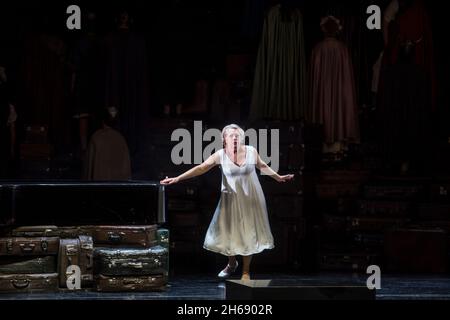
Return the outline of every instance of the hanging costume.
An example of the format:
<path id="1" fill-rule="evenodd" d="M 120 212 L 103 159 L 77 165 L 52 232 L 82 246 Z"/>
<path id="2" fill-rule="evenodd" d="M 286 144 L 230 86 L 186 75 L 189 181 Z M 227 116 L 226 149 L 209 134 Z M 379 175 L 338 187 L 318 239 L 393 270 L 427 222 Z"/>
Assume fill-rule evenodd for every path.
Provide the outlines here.
<path id="1" fill-rule="evenodd" d="M 383 59 L 379 85 L 378 100 L 378 126 L 380 130 L 380 137 L 379 144 L 383 151 L 384 161 L 388 168 L 395 168 L 402 164 L 402 171 L 407 170 L 406 165 L 412 164 L 418 169 L 425 168 L 424 162 L 429 150 L 431 129 L 430 124 L 431 114 L 436 101 L 436 84 L 434 70 L 433 51 L 430 22 L 422 1 L 411 1 L 410 6 L 404 7 L 400 6 L 397 18 L 390 23 L 388 41 Z"/>
<path id="2" fill-rule="evenodd" d="M 250 115 L 250 120 L 264 119 L 297 120 L 305 117 L 306 103 L 306 75 L 304 45 L 303 22 L 302 15 L 298 9 L 289 9 L 277 4 L 268 13 L 264 22 L 263 32 L 258 54 L 254 79 Z"/>
<path id="3" fill-rule="evenodd" d="M 124 138 L 119 132 L 112 128 L 107 127 L 99 130 L 94 133 L 88 146 L 87 159 L 87 166 L 85 175 L 85 179 L 90 180 L 127 180 L 131 178 L 131 168 L 128 147 Z"/>
<path id="4" fill-rule="evenodd" d="M 311 104 L 312 122 L 322 124 L 324 128 L 324 142 L 328 148 L 335 144 L 339 144 L 329 152 L 342 152 L 348 143 L 359 143 L 360 138 L 359 134 L 358 111 L 356 100 L 355 88 L 353 70 L 350 56 L 347 48 L 344 43 L 338 40 L 334 37 L 328 36 L 313 49 L 310 66 Z M 333 17 L 327 17 L 321 22 L 326 23 L 327 19 L 336 19 Z"/>

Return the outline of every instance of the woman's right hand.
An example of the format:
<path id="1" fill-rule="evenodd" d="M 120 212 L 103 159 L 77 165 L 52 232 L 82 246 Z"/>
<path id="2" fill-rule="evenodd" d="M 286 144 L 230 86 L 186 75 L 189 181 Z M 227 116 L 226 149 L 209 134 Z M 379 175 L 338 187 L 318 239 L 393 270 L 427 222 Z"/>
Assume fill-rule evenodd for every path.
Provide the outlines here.
<path id="1" fill-rule="evenodd" d="M 166 177 L 166 178 L 160 181 L 160 184 L 165 185 L 169 185 L 174 184 L 179 182 L 179 181 L 178 177 L 170 178 Z"/>

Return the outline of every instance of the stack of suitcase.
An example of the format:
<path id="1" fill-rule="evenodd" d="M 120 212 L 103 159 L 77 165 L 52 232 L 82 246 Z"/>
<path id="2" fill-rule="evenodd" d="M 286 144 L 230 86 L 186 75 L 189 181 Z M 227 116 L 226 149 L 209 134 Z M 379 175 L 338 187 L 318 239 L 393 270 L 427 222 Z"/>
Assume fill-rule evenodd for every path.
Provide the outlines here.
<path id="1" fill-rule="evenodd" d="M 42 254 L 43 249 L 47 246 L 53 250 L 47 250 L 48 254 L 52 255 L 52 262 L 49 257 L 44 257 L 45 267 L 44 271 L 53 271 L 52 276 L 44 274 L 46 281 L 47 287 L 39 288 L 43 291 L 63 290 L 68 288 L 70 282 L 75 282 L 75 278 L 68 271 L 68 267 L 74 265 L 78 266 L 80 270 L 80 284 L 79 289 L 88 289 L 92 287 L 93 283 L 93 243 L 92 238 L 87 230 L 77 227 L 37 226 L 27 226 L 15 228 L 11 231 L 8 238 L 3 238 L 12 243 L 18 242 L 22 249 L 28 247 L 26 250 L 35 254 Z M 36 261 L 27 261 L 25 265 L 36 265 Z M 50 281 L 56 274 L 56 289 L 54 283 Z M 20 291 L 28 291 L 24 287 L 23 290 L 13 290 L 13 292 Z M 17 277 L 14 273 L 9 277 Z M 34 287 L 29 289 L 34 291 Z"/>
<path id="2" fill-rule="evenodd" d="M 59 237 L 4 237 L 0 239 L 0 292 L 46 292 L 57 291 L 59 286 L 59 279 L 57 269 L 57 260 L 59 249 Z"/>
<path id="3" fill-rule="evenodd" d="M 96 290 L 101 292 L 144 291 L 152 291 L 165 289 L 168 279 L 168 275 L 169 253 L 167 245 L 161 246 L 158 238 L 168 239 L 168 235 L 162 231 L 158 232 L 156 224 L 147 226 L 98 226 L 88 227 L 91 232 L 95 246 L 94 253 L 94 264 L 95 286 Z"/>
<path id="4" fill-rule="evenodd" d="M 168 229 L 158 229 L 156 225 L 148 226 L 85 226 L 77 227 L 33 226 L 21 227 L 14 229 L 5 237 L 0 239 L 0 292 L 16 293 L 21 292 L 46 292 L 65 291 L 69 288 L 103 291 L 152 291 L 165 289 L 168 279 L 169 239 Z M 76 288 L 77 279 L 74 275 L 74 268 L 69 266 L 78 266 L 80 273 L 80 282 Z"/>

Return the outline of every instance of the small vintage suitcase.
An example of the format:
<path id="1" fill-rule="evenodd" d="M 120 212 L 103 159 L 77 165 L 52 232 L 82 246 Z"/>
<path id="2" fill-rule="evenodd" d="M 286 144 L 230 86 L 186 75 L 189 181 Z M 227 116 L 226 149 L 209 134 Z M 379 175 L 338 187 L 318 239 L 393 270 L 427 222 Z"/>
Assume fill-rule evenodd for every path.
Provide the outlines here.
<path id="1" fill-rule="evenodd" d="M 80 227 L 70 226 L 60 227 L 52 225 L 44 225 L 42 226 L 24 226 L 16 228 L 11 231 L 11 236 L 18 237 L 49 237 L 72 238 L 76 238 L 80 235 L 89 235 L 88 230 L 84 230 Z"/>
<path id="2" fill-rule="evenodd" d="M 167 275 L 168 271 L 168 262 L 169 254 L 168 249 L 158 246 L 146 249 L 126 248 L 95 248 L 95 274 L 100 274 L 108 276 L 121 276 L 162 274 Z"/>
<path id="3" fill-rule="evenodd" d="M 6 238 L 0 238 L 0 256 L 5 255 L 11 255 L 20 256 L 31 255 L 35 256 L 42 255 L 57 255 L 59 250 L 59 237 L 8 237 Z"/>
<path id="4" fill-rule="evenodd" d="M 114 276 L 110 277 L 99 275 L 96 280 L 96 290 L 100 292 L 118 292 L 137 291 L 135 292 L 144 291 L 161 291 L 165 290 L 168 280 L 167 276 L 161 275 L 126 277 Z"/>
<path id="5" fill-rule="evenodd" d="M 41 274 L 56 273 L 57 260 L 55 256 L 33 257 L 2 256 L 0 259 L 0 274 Z"/>
<path id="6" fill-rule="evenodd" d="M 156 235 L 157 225 L 136 226 L 88 226 L 82 227 L 82 230 L 92 235 L 93 241 L 95 246 L 106 246 L 110 245 L 150 247 L 156 245 Z"/>
<path id="7" fill-rule="evenodd" d="M 70 274 L 67 274 L 67 268 L 71 265 L 77 265 L 81 271 L 81 285 L 83 288 L 91 286 L 93 282 L 93 242 L 91 237 L 81 235 L 75 239 L 62 239 L 60 240 L 58 264 L 59 280 L 60 287 L 64 288 L 67 286 L 66 282 Z"/>
<path id="8" fill-rule="evenodd" d="M 22 274 L 0 275 L 0 293 L 12 293 L 23 292 L 27 293 L 38 292 L 53 292 L 58 291 L 58 285 L 59 285 L 57 273 L 52 273 L 50 274 Z"/>

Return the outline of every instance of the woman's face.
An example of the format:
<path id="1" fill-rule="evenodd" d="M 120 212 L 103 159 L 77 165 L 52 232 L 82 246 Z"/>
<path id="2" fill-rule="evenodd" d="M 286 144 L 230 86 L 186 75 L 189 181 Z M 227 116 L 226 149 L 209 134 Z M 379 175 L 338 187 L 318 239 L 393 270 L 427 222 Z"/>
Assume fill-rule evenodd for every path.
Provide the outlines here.
<path id="1" fill-rule="evenodd" d="M 240 135 L 238 129 L 227 129 L 225 135 L 225 142 L 227 146 L 234 146 L 235 142 L 236 143 L 238 147 L 240 144 Z"/>

